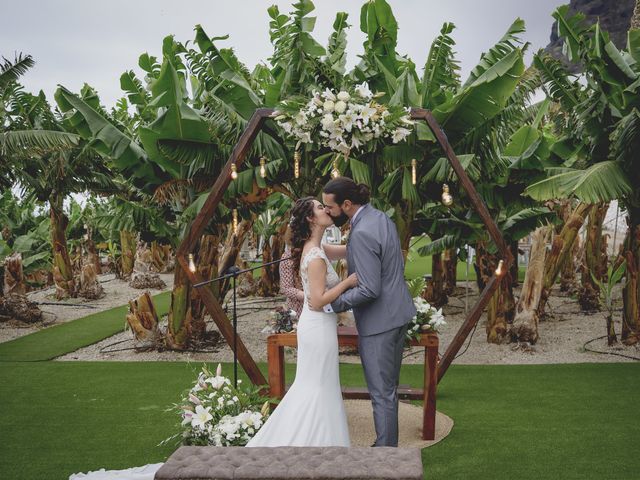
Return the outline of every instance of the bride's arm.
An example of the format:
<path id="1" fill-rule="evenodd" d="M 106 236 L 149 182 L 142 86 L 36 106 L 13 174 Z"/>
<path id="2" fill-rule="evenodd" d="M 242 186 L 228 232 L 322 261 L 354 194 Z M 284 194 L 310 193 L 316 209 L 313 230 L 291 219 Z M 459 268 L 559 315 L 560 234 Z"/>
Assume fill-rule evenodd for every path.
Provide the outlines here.
<path id="1" fill-rule="evenodd" d="M 324 260 L 317 258 L 310 261 L 308 267 L 307 274 L 309 282 L 309 305 L 318 310 L 335 300 L 341 294 L 347 290 L 357 285 L 357 277 L 353 274 L 330 289 L 326 291 L 326 280 L 327 266 Z"/>
<path id="2" fill-rule="evenodd" d="M 339 245 L 329 244 L 323 243 L 322 247 L 324 251 L 327 256 L 331 261 L 338 260 L 346 258 L 346 245 Z"/>

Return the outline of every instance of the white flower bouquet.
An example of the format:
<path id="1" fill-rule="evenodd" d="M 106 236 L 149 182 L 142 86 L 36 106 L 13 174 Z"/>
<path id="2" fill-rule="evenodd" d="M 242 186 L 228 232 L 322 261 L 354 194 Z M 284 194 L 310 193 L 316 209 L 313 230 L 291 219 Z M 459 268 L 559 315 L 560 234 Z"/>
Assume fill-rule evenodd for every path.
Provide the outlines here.
<path id="1" fill-rule="evenodd" d="M 208 446 L 245 446 L 261 427 L 269 416 L 269 400 L 260 394 L 260 388 L 241 388 L 241 380 L 238 380 L 238 389 L 234 388 L 231 381 L 221 375 L 221 365 L 219 365 L 214 376 L 205 365 L 192 388 L 186 393 L 181 402 L 170 409 L 180 414 L 182 432 L 172 436 L 162 442 L 163 444 L 179 437 L 181 443 L 185 445 Z"/>
<path id="2" fill-rule="evenodd" d="M 409 324 L 407 332 L 407 336 L 408 340 L 414 339 L 418 339 L 420 333 L 438 332 L 446 323 L 441 308 L 437 309 L 429 304 L 426 300 L 419 296 L 418 296 L 413 299 L 417 312 Z"/>
<path id="3" fill-rule="evenodd" d="M 322 93 L 314 91 L 311 98 L 293 98 L 280 104 L 275 114 L 275 120 L 285 133 L 297 141 L 297 148 L 303 143 L 317 143 L 347 157 L 352 151 L 361 150 L 379 140 L 390 139 L 394 143 L 402 142 L 412 131 L 413 122 L 410 117 L 410 109 L 398 106 L 387 106 L 377 103 L 375 98 L 383 94 L 374 95 L 364 83 L 358 86 L 337 92 L 327 89 Z"/>

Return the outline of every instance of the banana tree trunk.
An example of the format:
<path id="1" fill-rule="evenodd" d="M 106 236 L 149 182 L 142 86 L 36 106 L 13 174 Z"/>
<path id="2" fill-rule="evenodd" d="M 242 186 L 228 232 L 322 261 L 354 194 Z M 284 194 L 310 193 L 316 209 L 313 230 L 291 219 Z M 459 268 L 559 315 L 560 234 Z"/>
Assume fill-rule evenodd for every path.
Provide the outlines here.
<path id="1" fill-rule="evenodd" d="M 568 218 L 560 232 L 553 238 L 551 249 L 546 258 L 545 265 L 545 271 L 543 279 L 543 288 L 537 308 L 539 319 L 544 316 L 546 304 L 561 268 L 567 257 L 571 253 L 579 231 L 584 222 L 586 217 L 592 208 L 593 204 L 580 203 Z"/>
<path id="2" fill-rule="evenodd" d="M 576 277 L 576 267 L 579 263 L 580 239 L 578 236 L 574 242 L 572 250 L 563 263 L 561 268 L 560 279 L 560 291 L 572 294 L 576 293 L 578 289 Z M 562 220 L 563 224 L 567 222 L 571 215 L 572 211 L 572 199 L 560 200 L 560 205 L 558 215 Z"/>
<path id="3" fill-rule="evenodd" d="M 89 299 L 98 299 L 104 296 L 104 289 L 98 279 L 95 264 L 88 260 L 82 268 L 80 276 L 80 281 L 79 296 Z"/>
<path id="4" fill-rule="evenodd" d="M 191 315 L 190 301 L 191 295 L 191 284 L 186 273 L 183 268 L 176 268 L 174 275 L 174 283 L 171 298 L 171 303 L 168 318 L 168 326 L 165 338 L 165 342 L 169 348 L 180 350 L 187 348 L 189 343 L 189 333 L 192 316 Z"/>
<path id="5" fill-rule="evenodd" d="M 50 211 L 51 233 L 53 252 L 53 268 L 54 280 L 56 287 L 56 298 L 61 299 L 71 297 L 77 297 L 77 291 L 70 258 L 67 248 L 66 231 L 68 220 L 63 210 L 63 199 L 58 197 L 50 198 Z"/>
<path id="6" fill-rule="evenodd" d="M 231 266 L 235 265 L 238 256 L 245 239 L 251 230 L 251 221 L 244 219 L 238 224 L 238 230 L 237 234 L 234 234 L 230 226 L 227 231 L 227 236 L 224 247 L 222 257 L 219 262 L 218 270 L 222 276 Z M 221 281 L 219 287 L 218 297 L 221 303 L 231 287 L 231 280 Z"/>
<path id="7" fill-rule="evenodd" d="M 448 298 L 445 292 L 444 286 L 445 286 L 443 265 L 441 252 L 432 256 L 432 274 L 431 278 L 427 283 L 423 296 L 429 303 L 438 308 L 444 305 L 448 302 Z"/>
<path id="8" fill-rule="evenodd" d="M 259 286 L 258 291 L 260 296 L 273 296 L 274 284 L 271 272 L 271 266 L 261 268 Z M 262 256 L 262 264 L 271 262 L 273 260 L 271 239 L 265 239 L 263 243 Z"/>
<path id="9" fill-rule="evenodd" d="M 208 234 L 201 237 L 197 254 L 196 264 L 200 277 L 205 280 L 209 280 L 218 276 L 218 272 L 219 238 L 217 234 L 212 235 Z M 200 297 L 195 290 L 192 289 L 191 294 L 191 340 L 196 341 L 203 340 L 205 335 L 206 327 L 205 317 L 206 313 L 206 308 Z M 209 288 L 214 295 L 218 295 L 219 287 L 219 281 L 202 288 Z"/>
<path id="10" fill-rule="evenodd" d="M 133 270 L 129 284 L 131 287 L 139 289 L 147 289 L 151 288 L 156 289 L 162 289 L 166 287 L 165 283 L 155 271 L 154 268 L 152 253 L 145 242 L 141 241 L 137 245 Z"/>
<path id="11" fill-rule="evenodd" d="M 511 274 L 509 269 L 501 280 L 497 289 L 489 302 L 487 309 L 487 322 L 486 326 L 487 342 L 498 344 L 502 343 L 506 340 L 510 325 L 512 324 L 515 312 L 515 301 L 513 293 Z M 497 254 L 491 253 L 488 251 L 484 242 L 478 242 L 476 254 L 477 270 L 482 278 L 482 282 L 485 286 L 492 276 L 493 276 L 501 257 Z"/>
<path id="12" fill-rule="evenodd" d="M 574 242 L 573 248 L 566 258 L 563 264 L 560 275 L 560 291 L 572 294 L 576 293 L 578 290 L 576 275 L 576 267 L 579 263 L 580 253 L 581 252 L 580 237 L 577 237 Z"/>
<path id="13" fill-rule="evenodd" d="M 184 269 L 178 266 L 174 273 L 174 284 L 172 292 L 170 309 L 168 319 L 168 327 L 165 339 L 166 345 L 173 349 L 183 350 L 204 339 L 206 328 L 205 317 L 206 309 L 199 295 L 195 292 L 189 279 Z M 211 279 L 218 275 L 217 263 L 219 240 L 218 235 L 203 235 L 200 240 L 194 260 L 199 273 L 204 279 Z M 219 283 L 214 283 L 207 287 L 216 293 L 219 287 Z"/>
<path id="14" fill-rule="evenodd" d="M 5 258 L 4 265 L 4 271 L 3 294 L 4 296 L 15 295 L 24 295 L 27 290 L 23 271 L 22 254 L 18 252 L 15 252 Z"/>
<path id="15" fill-rule="evenodd" d="M 444 280 L 444 292 L 446 296 L 452 296 L 455 290 L 457 282 L 457 254 L 455 248 L 451 249 L 448 249 L 443 252 L 443 259 L 442 257 Z"/>
<path id="16" fill-rule="evenodd" d="M 148 349 L 157 347 L 161 339 L 161 333 L 158 327 L 158 316 L 149 292 L 145 292 L 144 294 L 129 302 L 130 310 L 126 317 L 127 322 L 132 330 L 136 341 L 136 348 Z"/>
<path id="17" fill-rule="evenodd" d="M 532 242 L 529 263 L 525 275 L 525 277 L 520 297 L 516 306 L 516 311 L 511 333 L 512 340 L 534 344 L 539 339 L 538 330 L 539 317 L 536 310 L 542 290 L 546 252 L 546 244 L 550 235 L 550 229 L 547 227 L 539 227 L 532 235 Z"/>
<path id="18" fill-rule="evenodd" d="M 639 276 L 640 270 L 640 209 L 630 209 L 627 219 L 629 227 L 624 245 L 624 257 L 627 263 L 626 270 L 626 283 L 623 289 L 623 318 L 621 336 L 623 343 L 627 345 L 637 344 L 640 339 L 640 280 Z"/>
<path id="19" fill-rule="evenodd" d="M 120 231 L 121 249 L 120 274 L 122 278 L 127 279 L 132 275 L 135 260 L 136 246 L 136 239 L 134 233 L 129 231 L 122 230 Z"/>
<path id="20" fill-rule="evenodd" d="M 519 281 L 518 277 L 519 271 L 518 258 L 519 252 L 518 245 L 518 241 L 513 241 L 509 246 L 512 254 L 513 262 L 510 267 L 510 271 L 512 282 L 512 287 L 516 287 L 519 285 Z"/>
<path id="21" fill-rule="evenodd" d="M 288 224 L 287 218 L 282 223 L 278 228 L 275 234 L 271 238 L 271 242 L 265 240 L 262 255 L 263 263 L 279 260 L 282 256 L 284 249 L 284 242 L 283 240 Z M 269 297 L 278 295 L 279 291 L 279 283 L 280 277 L 278 264 L 262 267 L 261 273 L 259 291 L 262 296 Z"/>
<path id="22" fill-rule="evenodd" d="M 150 249 L 151 249 L 154 270 L 159 273 L 165 272 L 169 269 L 171 262 L 171 246 L 167 244 L 160 244 L 156 241 L 152 241 Z"/>
<path id="23" fill-rule="evenodd" d="M 579 303 L 583 311 L 596 311 L 600 309 L 600 289 L 594 278 L 603 282 L 607 274 L 606 239 L 602 234 L 603 224 L 609 205 L 608 203 L 601 203 L 594 206 L 588 216 L 588 223 L 586 231 L 586 239 L 584 247 L 584 252 L 581 264 L 581 286 L 578 298 Z M 605 253 L 603 254 L 603 244 L 605 248 Z"/>
<path id="24" fill-rule="evenodd" d="M 401 249 L 405 263 L 408 255 L 411 243 L 412 231 L 411 219 L 413 219 L 415 214 L 415 210 L 406 205 L 400 204 L 395 205 L 395 213 L 393 218 L 400 240 Z"/>
<path id="25" fill-rule="evenodd" d="M 100 258 L 96 248 L 95 243 L 93 239 L 93 229 L 89 227 L 87 231 L 87 240 L 85 246 L 87 253 L 88 257 L 87 261 L 94 265 L 95 271 L 98 275 L 102 273 Z"/>

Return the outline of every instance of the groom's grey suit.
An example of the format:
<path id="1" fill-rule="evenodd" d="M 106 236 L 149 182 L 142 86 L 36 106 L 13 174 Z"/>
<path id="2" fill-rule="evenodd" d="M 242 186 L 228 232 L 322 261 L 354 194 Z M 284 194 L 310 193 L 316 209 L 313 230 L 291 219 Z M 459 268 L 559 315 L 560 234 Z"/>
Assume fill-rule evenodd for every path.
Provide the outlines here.
<path id="1" fill-rule="evenodd" d="M 404 279 L 404 263 L 396 227 L 384 213 L 366 203 L 353 219 L 347 245 L 348 272 L 358 274 L 358 286 L 343 293 L 331 305 L 334 311 L 339 312 L 353 309 L 359 336 L 359 350 L 372 403 L 377 437 L 375 446 L 398 446 L 398 396 L 397 391 L 407 322 L 417 313 Z"/>

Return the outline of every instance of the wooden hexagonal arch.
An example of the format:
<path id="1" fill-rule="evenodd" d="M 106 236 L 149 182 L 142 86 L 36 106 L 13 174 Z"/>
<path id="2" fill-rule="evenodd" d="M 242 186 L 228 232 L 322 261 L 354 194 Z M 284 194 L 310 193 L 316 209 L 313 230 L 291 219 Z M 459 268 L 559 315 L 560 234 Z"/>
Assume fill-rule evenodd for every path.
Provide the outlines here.
<path id="1" fill-rule="evenodd" d="M 201 210 L 192 223 L 175 256 L 193 284 L 205 281 L 198 273 L 189 271 L 187 256 L 199 239 L 221 200 L 231 181 L 231 163 L 241 166 L 249 149 L 266 120 L 273 115 L 274 110 L 263 108 L 255 111 L 215 183 Z M 490 236 L 495 243 L 504 261 L 503 272 L 507 271 L 513 261 L 513 257 L 500 231 L 490 215 L 484 202 L 477 192 L 451 147 L 445 134 L 430 111 L 415 108 L 411 110 L 411 119 L 425 122 L 433 133 L 458 177 L 472 204 L 486 226 Z M 438 380 L 441 379 L 470 332 L 479 319 L 482 313 L 503 277 L 496 272 L 486 284 L 477 302 L 471 309 L 462 325 L 445 353 L 440 360 L 438 368 Z M 228 344 L 233 349 L 233 331 L 231 323 L 214 294 L 208 288 L 198 288 L 197 291 L 211 316 Z M 257 385 L 263 385 L 267 382 L 241 339 L 236 336 L 238 360 L 252 382 Z"/>

